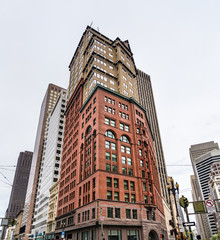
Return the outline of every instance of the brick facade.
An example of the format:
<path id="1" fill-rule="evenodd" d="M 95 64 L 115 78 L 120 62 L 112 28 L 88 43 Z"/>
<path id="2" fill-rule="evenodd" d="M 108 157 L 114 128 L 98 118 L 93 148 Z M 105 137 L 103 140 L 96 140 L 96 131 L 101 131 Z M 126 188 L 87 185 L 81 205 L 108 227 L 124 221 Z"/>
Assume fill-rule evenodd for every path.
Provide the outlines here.
<path id="1" fill-rule="evenodd" d="M 111 239 L 110 236 L 120 235 L 121 239 L 130 239 L 134 236 L 141 240 L 148 239 L 150 231 L 158 237 L 160 233 L 166 234 L 165 221 L 154 148 L 154 144 L 145 111 L 133 98 L 129 98 L 98 85 L 94 89 L 89 98 L 83 103 L 83 80 L 80 81 L 67 106 L 60 180 L 56 224 L 56 230 L 57 238 L 61 238 L 61 232 L 65 230 L 65 238 L 78 240 L 85 239 L 100 239 L 103 231 L 105 239 Z"/>

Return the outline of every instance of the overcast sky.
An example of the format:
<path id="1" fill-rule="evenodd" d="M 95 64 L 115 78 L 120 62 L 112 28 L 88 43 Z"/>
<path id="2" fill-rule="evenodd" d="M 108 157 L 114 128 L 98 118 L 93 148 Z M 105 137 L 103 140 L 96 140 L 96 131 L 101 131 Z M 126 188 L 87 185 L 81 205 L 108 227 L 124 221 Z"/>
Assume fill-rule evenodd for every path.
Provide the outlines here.
<path id="1" fill-rule="evenodd" d="M 220 102 L 220 25 L 220 0 L 181 0 L 147 0 L 139 1 L 124 0 L 99 1 L 49 0 L 0 0 L 0 81 L 1 85 L 0 102 L 0 110 L 1 114 L 0 123 L 0 217 L 3 217 L 8 204 L 11 187 L 2 181 L 7 182 L 4 176 L 12 183 L 15 168 L 9 166 L 16 165 L 19 152 L 27 150 L 33 151 L 41 103 L 49 83 L 53 83 L 65 88 L 68 88 L 69 76 L 68 66 L 82 34 L 87 26 L 93 22 L 92 28 L 99 28 L 100 32 L 112 39 L 119 37 L 123 40 L 129 40 L 137 67 L 151 76 L 165 157 L 167 165 L 190 164 L 189 151 L 190 145 L 213 140 L 220 143 L 220 114 L 219 110 Z M 191 199 L 190 182 L 191 167 L 167 166 L 168 173 L 180 184 L 180 193 L 185 195 Z"/>

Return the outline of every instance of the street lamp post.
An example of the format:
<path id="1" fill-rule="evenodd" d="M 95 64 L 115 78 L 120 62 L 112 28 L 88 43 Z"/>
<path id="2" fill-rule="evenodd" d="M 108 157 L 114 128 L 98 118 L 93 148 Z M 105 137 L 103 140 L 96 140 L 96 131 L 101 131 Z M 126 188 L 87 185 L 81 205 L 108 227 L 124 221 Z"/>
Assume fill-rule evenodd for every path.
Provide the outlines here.
<path id="1" fill-rule="evenodd" d="M 176 190 L 179 195 L 179 185 L 176 183 L 174 187 L 174 181 L 172 177 L 170 180 L 170 183 L 172 183 L 167 185 L 167 186 L 169 194 L 170 196 L 171 191 L 174 197 L 174 199 L 176 210 L 178 222 L 178 230 L 180 234 L 181 238 L 181 240 L 184 240 L 183 235 L 183 234 L 184 233 L 180 232 L 179 223 L 179 219 L 180 215 L 179 214 L 179 210 L 177 205 L 176 194 Z"/>

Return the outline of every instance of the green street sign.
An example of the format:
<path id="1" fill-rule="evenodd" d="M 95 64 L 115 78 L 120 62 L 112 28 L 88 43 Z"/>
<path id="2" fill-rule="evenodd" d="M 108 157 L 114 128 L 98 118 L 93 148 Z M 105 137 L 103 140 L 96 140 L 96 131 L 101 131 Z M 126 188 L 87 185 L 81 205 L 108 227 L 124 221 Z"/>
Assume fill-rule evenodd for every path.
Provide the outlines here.
<path id="1" fill-rule="evenodd" d="M 206 213 L 207 212 L 206 208 L 205 203 L 204 201 L 195 201 L 194 203 L 193 201 L 193 206 L 195 213 Z"/>

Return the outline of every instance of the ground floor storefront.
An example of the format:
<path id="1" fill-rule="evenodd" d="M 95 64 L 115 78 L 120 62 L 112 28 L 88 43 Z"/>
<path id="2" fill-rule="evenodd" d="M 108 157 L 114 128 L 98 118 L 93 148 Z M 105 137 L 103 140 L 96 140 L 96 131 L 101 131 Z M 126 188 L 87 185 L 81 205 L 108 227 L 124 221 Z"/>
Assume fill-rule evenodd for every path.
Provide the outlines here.
<path id="1" fill-rule="evenodd" d="M 65 235 L 61 236 L 62 233 L 58 233 L 55 235 L 56 239 L 60 239 L 65 238 L 65 240 L 157 240 L 161 239 L 159 237 L 161 233 L 165 233 L 165 231 L 161 230 L 160 226 L 158 224 L 154 224 L 152 227 L 150 223 L 149 226 L 145 225 L 144 227 L 130 226 L 118 226 L 120 225 L 110 226 L 105 225 L 103 226 L 96 226 L 86 227 L 75 229 L 71 231 L 65 231 Z"/>

